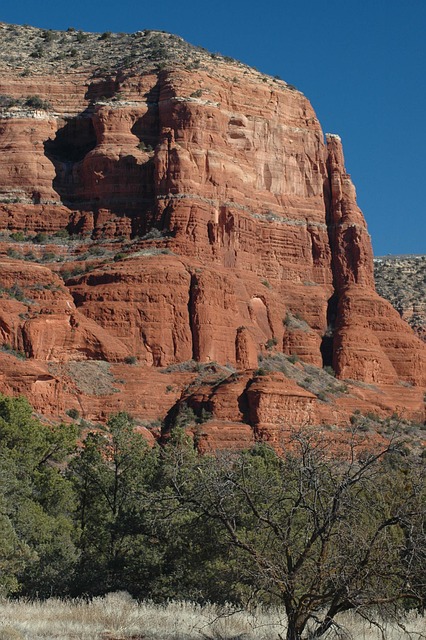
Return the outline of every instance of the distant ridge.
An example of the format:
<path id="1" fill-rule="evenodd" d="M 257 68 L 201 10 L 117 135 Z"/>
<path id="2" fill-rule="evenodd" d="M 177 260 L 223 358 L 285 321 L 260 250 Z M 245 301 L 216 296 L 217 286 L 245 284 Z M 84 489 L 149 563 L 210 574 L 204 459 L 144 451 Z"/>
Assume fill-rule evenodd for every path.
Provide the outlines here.
<path id="1" fill-rule="evenodd" d="M 380 295 L 388 300 L 419 336 L 426 341 L 426 254 L 401 254 L 394 255 L 377 256 L 374 260 L 374 271 L 377 291 Z"/>

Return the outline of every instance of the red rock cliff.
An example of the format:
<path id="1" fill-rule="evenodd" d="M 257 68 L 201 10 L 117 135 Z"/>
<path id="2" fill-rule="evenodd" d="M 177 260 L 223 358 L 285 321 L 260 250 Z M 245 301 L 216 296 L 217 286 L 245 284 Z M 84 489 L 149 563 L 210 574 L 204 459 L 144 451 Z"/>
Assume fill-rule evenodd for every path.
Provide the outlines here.
<path id="1" fill-rule="evenodd" d="M 163 417 L 184 390 L 179 382 L 172 393 L 158 390 L 158 376 L 152 376 L 152 368 L 176 366 L 190 360 L 254 370 L 260 353 L 266 357 L 281 351 L 314 367 L 333 366 L 339 378 L 377 386 L 378 405 L 384 412 L 397 409 L 417 418 L 422 415 L 422 387 L 425 383 L 425 347 L 388 303 L 375 294 L 371 243 L 350 176 L 346 173 L 340 139 L 332 134 L 325 139 L 312 107 L 300 91 L 237 63 L 190 50 L 186 63 L 178 57 L 160 66 L 145 58 L 106 71 L 81 60 L 72 67 L 52 57 L 39 63 L 26 57 L 27 71 L 9 63 L 0 76 L 0 94 L 4 96 L 0 117 L 0 222 L 4 253 L 9 253 L 1 272 L 3 294 L 0 329 L 4 343 L 27 354 L 31 380 L 38 380 L 34 365 L 47 372 L 48 362 L 106 361 L 112 363 L 137 358 L 139 364 L 120 372 L 124 379 L 137 377 L 157 400 L 158 410 L 131 396 L 136 416 Z M 318 397 L 282 376 L 240 389 L 240 394 L 202 395 L 222 424 L 248 424 L 252 430 L 266 431 L 290 415 L 295 423 L 348 419 L 350 412 L 364 401 L 355 390 L 354 401 L 341 400 L 337 414 L 324 409 Z M 78 401 L 88 417 L 103 416 L 96 400 L 88 409 L 85 393 L 72 384 L 61 385 L 51 368 L 48 378 L 57 381 L 55 395 L 38 395 L 5 364 L 1 389 L 26 392 L 41 411 Z M 29 242 L 37 233 L 52 234 L 67 228 L 73 241 L 54 242 L 47 252 Z M 174 36 L 155 34 L 165 49 L 180 51 Z M 123 407 L 130 381 L 117 398 L 104 401 L 112 410 Z M 93 56 L 102 54 L 104 43 L 87 33 Z M 91 260 L 90 272 L 71 276 L 68 267 L 79 265 Z M 154 36 L 140 32 L 125 42 L 149 44 Z M 43 305 L 27 290 L 36 285 L 43 288 Z M 400 382 L 411 386 L 401 406 Z M 30 259 L 43 259 L 45 267 L 30 266 Z M 17 282 L 23 293 L 17 301 L 12 288 Z M 27 97 L 36 94 L 41 102 L 34 107 Z M 3 24 L 0 37 L 6 37 L 9 28 Z M 52 270 L 63 274 L 65 283 L 52 274 Z M 219 409 L 224 397 L 227 410 Z"/>

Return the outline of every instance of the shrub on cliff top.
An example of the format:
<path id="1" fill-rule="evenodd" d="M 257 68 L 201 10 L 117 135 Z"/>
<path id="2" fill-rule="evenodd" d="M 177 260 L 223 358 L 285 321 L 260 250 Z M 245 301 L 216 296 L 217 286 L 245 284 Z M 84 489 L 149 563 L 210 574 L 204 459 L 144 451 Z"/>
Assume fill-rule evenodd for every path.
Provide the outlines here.
<path id="1" fill-rule="evenodd" d="M 4 94 L 0 94 L 0 108 L 7 109 L 8 109 L 18 104 L 19 104 L 19 100 L 9 95 Z"/>
<path id="2" fill-rule="evenodd" d="M 50 108 L 50 103 L 47 101 L 43 100 L 40 96 L 36 95 L 32 95 L 27 97 L 24 103 L 24 107 L 25 106 L 36 109 L 43 110 L 49 110 Z"/>

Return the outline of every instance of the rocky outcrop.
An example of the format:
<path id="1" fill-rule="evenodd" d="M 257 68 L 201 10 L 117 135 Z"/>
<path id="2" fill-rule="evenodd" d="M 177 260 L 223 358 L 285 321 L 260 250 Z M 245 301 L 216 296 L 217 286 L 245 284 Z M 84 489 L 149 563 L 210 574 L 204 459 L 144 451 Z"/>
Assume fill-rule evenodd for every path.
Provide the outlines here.
<path id="1" fill-rule="evenodd" d="M 103 359 L 112 362 L 123 359 L 128 355 L 128 351 L 123 343 L 114 339 L 98 323 L 94 322 L 78 311 L 69 293 L 65 288 L 61 279 L 54 275 L 47 267 L 8 260 L 0 261 L 2 292 L 2 302 L 0 308 L 0 336 L 3 344 L 33 360 L 56 362 L 66 362 L 70 360 Z"/>
<path id="2" fill-rule="evenodd" d="M 324 137 L 310 102 L 296 89 L 233 61 L 208 56 L 166 34 L 143 34 L 132 36 L 132 48 L 140 65 L 121 59 L 103 70 L 94 64 L 105 55 L 103 39 L 87 35 L 88 56 L 73 68 L 65 62 L 61 74 L 47 73 L 47 65 L 56 70 L 55 46 L 37 63 L 32 59 L 28 73 L 9 65 L 0 76 L 0 248 L 4 256 L 1 273 L 0 334 L 5 346 L 28 357 L 18 365 L 28 383 L 20 385 L 8 364 L 13 354 L 5 354 L 0 390 L 26 393 L 41 411 L 52 416 L 76 401 L 86 418 L 103 419 L 108 411 L 126 408 L 140 420 L 164 418 L 179 401 L 205 408 L 214 418 L 195 434 L 201 446 L 229 446 L 259 436 L 276 440 L 280 424 L 347 423 L 352 412 L 371 403 L 383 414 L 397 410 L 421 420 L 426 348 L 388 303 L 375 293 L 371 243 L 350 176 L 346 173 L 341 142 L 335 134 Z M 259 378 L 257 358 L 282 353 L 313 368 L 332 367 L 348 390 L 325 400 L 289 375 L 287 369 Z M 106 386 L 98 397 L 92 387 L 79 388 L 68 367 L 76 363 L 105 362 L 120 369 L 122 384 Z M 189 362 L 234 368 L 241 382 L 217 382 L 196 393 L 184 386 L 197 379 L 197 371 L 187 372 L 184 385 L 178 368 Z M 161 65 L 148 55 L 153 42 L 174 53 Z M 38 395 L 34 390 L 40 381 L 51 390 Z M 67 374 L 51 367 L 58 363 L 68 366 Z M 401 406 L 400 384 L 404 384 L 405 405 Z M 358 385 L 372 385 L 368 393 Z M 111 50 L 120 51 L 115 39 Z"/>
<path id="3" fill-rule="evenodd" d="M 350 177 L 346 172 L 340 136 L 328 134 L 326 138 L 327 144 L 327 163 L 328 181 L 327 185 L 328 213 L 328 223 L 330 242 L 332 253 L 334 282 L 337 296 L 349 286 L 354 284 L 374 289 L 374 276 L 372 268 L 373 253 L 370 239 L 364 218 L 356 202 L 356 191 Z"/>

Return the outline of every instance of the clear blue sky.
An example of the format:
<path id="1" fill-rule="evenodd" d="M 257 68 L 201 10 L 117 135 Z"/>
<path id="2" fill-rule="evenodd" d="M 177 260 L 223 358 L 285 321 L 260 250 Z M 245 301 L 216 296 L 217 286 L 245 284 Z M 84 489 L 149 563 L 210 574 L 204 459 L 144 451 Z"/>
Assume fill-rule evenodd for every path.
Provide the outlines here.
<path id="1" fill-rule="evenodd" d="M 325 132 L 339 133 L 343 140 L 347 169 L 356 185 L 359 203 L 367 219 L 376 255 L 391 253 L 426 253 L 426 0 L 275 0 L 268 2 L 233 0 L 197 1 L 171 0 L 121 0 L 117 2 L 94 0 L 39 0 L 22 0 L 16 2 L 6 1 L 0 11 L 0 21 L 63 30 L 70 26 L 87 31 L 114 31 L 131 32 L 145 28 L 165 30 L 179 35 L 190 42 L 238 59 L 272 75 L 278 75 L 304 92 L 313 105 Z"/>

